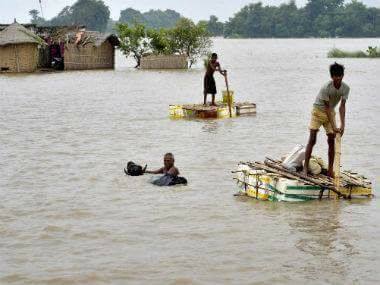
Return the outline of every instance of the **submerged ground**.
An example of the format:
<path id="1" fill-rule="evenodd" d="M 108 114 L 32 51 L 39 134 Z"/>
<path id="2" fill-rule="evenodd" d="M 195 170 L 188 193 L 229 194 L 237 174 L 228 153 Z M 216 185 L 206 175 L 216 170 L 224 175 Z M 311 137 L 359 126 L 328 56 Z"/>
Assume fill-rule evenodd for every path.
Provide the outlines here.
<path id="1" fill-rule="evenodd" d="M 328 50 L 334 47 L 350 50 L 364 49 L 377 43 L 372 39 L 290 40 L 218 40 L 214 43 L 222 65 L 229 70 L 230 84 L 238 101 L 251 101 L 258 104 L 258 116 L 217 121 L 172 121 L 168 119 L 168 104 L 201 102 L 203 73 L 201 65 L 189 71 L 137 71 L 118 54 L 116 71 L 92 71 L 8 76 L 0 75 L 0 284 L 274 284 L 278 283 L 345 284 L 375 284 L 380 281 L 379 264 L 379 200 L 327 201 L 295 204 L 269 203 L 233 197 L 236 188 L 231 173 L 239 161 L 263 159 L 266 155 L 277 158 L 307 139 L 307 127 L 312 103 L 321 85 L 328 80 L 328 65 L 335 60 L 326 58 Z M 380 59 L 339 59 L 346 67 L 346 82 L 352 87 L 347 107 L 347 128 L 343 143 L 342 161 L 344 168 L 359 171 L 375 181 L 379 179 L 379 120 Z M 147 184 L 148 176 L 133 178 L 124 176 L 122 170 L 130 159 L 153 168 L 161 166 L 162 154 L 169 151 L 175 153 L 177 165 L 190 182 L 189 186 L 163 189 Z M 321 131 L 316 151 L 326 159 L 326 139 Z M 220 91 L 224 83 L 219 75 L 217 84 Z"/>

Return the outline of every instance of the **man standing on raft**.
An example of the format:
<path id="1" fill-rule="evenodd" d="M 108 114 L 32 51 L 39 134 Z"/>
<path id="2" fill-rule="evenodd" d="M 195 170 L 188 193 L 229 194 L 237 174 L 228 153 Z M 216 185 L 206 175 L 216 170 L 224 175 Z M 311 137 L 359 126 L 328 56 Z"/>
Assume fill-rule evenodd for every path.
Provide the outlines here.
<path id="1" fill-rule="evenodd" d="M 310 125 L 310 135 L 305 155 L 304 174 L 307 175 L 310 160 L 313 148 L 316 142 L 317 134 L 321 126 L 323 126 L 327 134 L 328 139 L 328 176 L 334 177 L 333 168 L 335 153 L 335 136 L 337 133 L 344 134 L 345 126 L 345 113 L 346 109 L 345 106 L 350 90 L 349 86 L 342 81 L 344 74 L 344 66 L 337 63 L 335 63 L 330 66 L 331 81 L 327 82 L 321 89 L 316 99 L 313 107 Z M 340 103 L 339 111 L 340 115 L 341 127 L 337 129 L 335 118 L 335 113 L 334 108 Z"/>
<path id="2" fill-rule="evenodd" d="M 215 107 L 215 96 L 217 92 L 216 87 L 216 83 L 214 77 L 214 71 L 219 71 L 224 77 L 227 73 L 228 72 L 226 70 L 222 70 L 219 62 L 217 61 L 218 57 L 216 53 L 213 53 L 210 60 L 209 61 L 208 60 L 206 73 L 204 77 L 204 105 L 206 105 L 207 99 L 207 94 L 211 94 L 212 96 L 212 101 L 211 105 Z"/>

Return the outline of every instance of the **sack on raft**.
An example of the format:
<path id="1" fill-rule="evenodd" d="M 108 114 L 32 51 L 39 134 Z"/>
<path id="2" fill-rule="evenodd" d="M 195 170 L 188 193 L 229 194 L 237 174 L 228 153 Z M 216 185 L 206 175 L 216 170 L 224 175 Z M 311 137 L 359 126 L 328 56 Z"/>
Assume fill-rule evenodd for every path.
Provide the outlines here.
<path id="1" fill-rule="evenodd" d="M 169 174 L 164 174 L 166 175 L 160 176 L 161 177 L 151 179 L 151 183 L 157 186 L 172 186 L 181 184 L 186 185 L 187 183 L 187 179 L 183 177 L 173 176 Z"/>
<path id="2" fill-rule="evenodd" d="M 129 162 L 128 163 L 126 168 L 124 168 L 124 170 L 125 174 L 131 176 L 139 176 L 143 175 L 147 167 L 147 165 L 145 165 L 144 169 L 142 166 L 138 165 L 131 161 Z"/>

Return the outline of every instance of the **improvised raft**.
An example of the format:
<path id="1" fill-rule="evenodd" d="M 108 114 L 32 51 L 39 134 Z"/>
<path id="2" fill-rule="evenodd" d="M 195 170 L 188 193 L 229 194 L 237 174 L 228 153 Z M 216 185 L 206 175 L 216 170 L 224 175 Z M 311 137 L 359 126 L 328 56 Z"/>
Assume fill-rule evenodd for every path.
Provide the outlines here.
<path id="1" fill-rule="evenodd" d="M 256 104 L 247 102 L 241 103 L 235 103 L 233 99 L 233 93 L 234 92 L 230 91 L 231 95 L 229 97 L 226 91 L 223 91 L 223 102 L 217 102 L 215 107 L 209 105 L 205 106 L 201 104 L 169 105 L 169 114 L 170 118 L 175 119 L 222 119 L 232 117 L 242 116 L 247 115 L 256 115 Z M 229 107 L 228 100 L 231 100 L 231 108 Z"/>
<path id="2" fill-rule="evenodd" d="M 281 161 L 268 158 L 263 162 L 241 162 L 238 166 L 237 171 L 233 171 L 236 175 L 235 179 L 240 189 L 238 195 L 245 195 L 259 200 L 280 201 L 288 201 L 292 202 L 322 199 L 337 199 L 342 197 L 346 199 L 353 197 L 372 197 L 372 186 L 370 181 L 365 177 L 353 172 L 347 171 L 342 171 L 340 178 L 340 187 L 335 187 L 333 179 L 322 174 L 316 175 L 303 175 L 303 173 L 292 171 L 284 167 Z"/>

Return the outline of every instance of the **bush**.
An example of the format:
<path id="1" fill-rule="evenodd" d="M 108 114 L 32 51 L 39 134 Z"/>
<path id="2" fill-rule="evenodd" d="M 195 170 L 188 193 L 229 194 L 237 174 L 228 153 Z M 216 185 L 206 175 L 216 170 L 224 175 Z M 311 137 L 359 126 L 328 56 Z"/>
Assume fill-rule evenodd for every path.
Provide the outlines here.
<path id="1" fill-rule="evenodd" d="M 331 58 L 375 58 L 380 57 L 380 48 L 368 47 L 367 51 L 366 52 L 362 51 L 346 51 L 335 48 L 329 51 L 328 53 L 328 57 Z"/>

